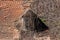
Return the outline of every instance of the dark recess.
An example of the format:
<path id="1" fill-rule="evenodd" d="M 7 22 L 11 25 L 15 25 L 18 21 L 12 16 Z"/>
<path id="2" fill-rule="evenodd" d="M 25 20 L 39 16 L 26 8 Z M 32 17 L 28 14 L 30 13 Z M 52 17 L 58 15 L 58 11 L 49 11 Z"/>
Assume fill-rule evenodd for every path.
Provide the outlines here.
<path id="1" fill-rule="evenodd" d="M 34 22 L 35 26 L 36 33 L 37 32 L 42 32 L 46 30 L 49 30 L 48 26 L 46 24 L 45 25 L 43 21 L 42 23 L 42 20 L 38 18 L 36 18 Z"/>
<path id="2" fill-rule="evenodd" d="M 48 26 L 43 23 L 45 22 L 41 22 L 43 21 L 38 17 L 37 18 L 37 14 L 35 14 L 32 10 L 28 10 L 26 13 L 27 14 L 25 14 L 21 17 L 24 19 L 25 25 L 23 26 L 25 26 L 27 30 L 31 31 L 42 32 L 46 30 L 49 30 Z M 18 27 L 20 26 L 18 25 L 17 25 Z"/>

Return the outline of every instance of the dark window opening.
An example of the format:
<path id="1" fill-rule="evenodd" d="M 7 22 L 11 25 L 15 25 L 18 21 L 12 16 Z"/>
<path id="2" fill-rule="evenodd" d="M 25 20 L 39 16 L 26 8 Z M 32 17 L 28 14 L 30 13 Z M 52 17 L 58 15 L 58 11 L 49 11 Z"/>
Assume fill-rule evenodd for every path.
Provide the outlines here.
<path id="1" fill-rule="evenodd" d="M 35 21 L 34 25 L 35 23 L 35 28 L 36 32 L 42 32 L 46 30 L 49 30 L 48 26 L 44 24 L 41 20 L 42 19 L 36 18 L 38 19 L 35 19 L 34 23 Z"/>
<path id="2" fill-rule="evenodd" d="M 34 31 L 41 32 L 49 29 L 48 26 L 47 26 L 41 21 L 42 20 L 38 18 L 37 15 L 38 14 L 36 14 L 31 10 L 29 10 L 26 12 L 27 13 L 23 15 L 24 20 L 25 22 L 25 25 L 26 29 L 31 30 L 29 31 Z M 29 20 L 27 21 L 25 21 L 25 20 Z M 28 23 L 28 24 L 27 25 L 27 23 Z"/>

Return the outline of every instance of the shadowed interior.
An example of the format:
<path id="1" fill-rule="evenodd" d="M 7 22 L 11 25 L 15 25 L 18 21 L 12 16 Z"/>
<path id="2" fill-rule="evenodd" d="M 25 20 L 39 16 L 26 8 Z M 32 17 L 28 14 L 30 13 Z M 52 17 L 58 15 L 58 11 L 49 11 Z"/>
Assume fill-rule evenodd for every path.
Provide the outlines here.
<path id="1" fill-rule="evenodd" d="M 39 19 L 35 13 L 31 10 L 29 10 L 26 12 L 27 13 L 23 15 L 24 20 L 25 22 L 25 26 L 27 30 L 29 30 L 33 31 L 33 30 L 37 32 L 41 32 L 49 29 L 48 26 L 45 25 L 41 20 L 42 19 Z"/>

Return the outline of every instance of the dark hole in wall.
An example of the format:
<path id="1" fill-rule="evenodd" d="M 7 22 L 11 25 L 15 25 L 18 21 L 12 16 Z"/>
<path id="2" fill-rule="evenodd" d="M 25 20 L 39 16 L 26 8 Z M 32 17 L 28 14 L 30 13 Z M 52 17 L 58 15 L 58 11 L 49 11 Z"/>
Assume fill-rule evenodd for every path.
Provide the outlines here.
<path id="1" fill-rule="evenodd" d="M 35 28 L 36 32 L 42 32 L 46 30 L 49 30 L 48 26 L 42 22 L 42 20 L 38 18 L 36 18 L 34 22 L 35 22 L 34 25 L 35 23 Z"/>
<path id="2" fill-rule="evenodd" d="M 23 18 L 25 22 L 25 26 L 27 30 L 36 31 L 37 32 L 41 32 L 49 29 L 48 26 L 47 26 L 41 21 L 42 20 L 38 18 L 37 15 L 38 14 L 36 14 L 31 10 L 29 10 L 26 12 L 27 13 L 23 15 Z M 26 22 L 26 20 L 27 20 L 27 21 Z"/>

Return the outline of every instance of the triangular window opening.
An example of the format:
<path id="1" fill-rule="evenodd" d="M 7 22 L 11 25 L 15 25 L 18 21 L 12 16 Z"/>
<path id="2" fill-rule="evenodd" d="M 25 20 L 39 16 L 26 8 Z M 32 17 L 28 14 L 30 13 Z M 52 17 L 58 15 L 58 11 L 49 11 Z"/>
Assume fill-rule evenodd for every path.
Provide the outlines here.
<path id="1" fill-rule="evenodd" d="M 22 17 L 24 20 L 26 29 L 29 30 L 39 32 L 41 32 L 49 29 L 48 26 L 47 26 L 42 22 L 40 18 L 38 18 L 36 14 L 31 10 L 28 10 Z"/>

